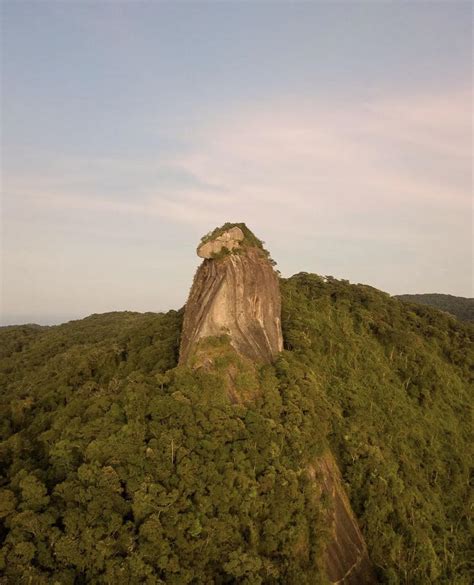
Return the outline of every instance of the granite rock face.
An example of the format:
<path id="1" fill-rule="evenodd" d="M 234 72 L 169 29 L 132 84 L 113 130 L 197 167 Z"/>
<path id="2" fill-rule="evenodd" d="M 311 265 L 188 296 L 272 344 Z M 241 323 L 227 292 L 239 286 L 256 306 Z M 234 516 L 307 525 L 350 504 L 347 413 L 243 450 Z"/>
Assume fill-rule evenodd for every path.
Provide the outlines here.
<path id="1" fill-rule="evenodd" d="M 375 575 L 374 569 L 369 557 L 365 541 L 345 491 L 339 469 L 332 453 L 328 451 L 316 459 L 309 469 L 309 474 L 312 480 L 319 486 L 321 493 L 327 498 L 330 503 L 326 519 L 331 536 L 325 551 L 325 556 L 324 560 L 328 579 L 331 584 L 352 585 L 376 585 L 378 581 Z"/>
<path id="2" fill-rule="evenodd" d="M 255 361 L 270 363 L 283 348 L 281 325 L 281 302 L 278 277 L 269 259 L 261 249 L 255 246 L 241 246 L 245 236 L 238 226 L 225 232 L 216 239 L 205 243 L 198 248 L 198 254 L 205 259 L 197 271 L 186 306 L 180 351 L 180 363 L 186 363 L 192 354 L 193 349 L 200 339 L 213 336 L 228 335 L 232 346 L 241 355 Z M 221 252 L 224 247 L 231 253 L 214 260 L 211 255 Z M 240 253 L 232 253 L 237 247 Z"/>

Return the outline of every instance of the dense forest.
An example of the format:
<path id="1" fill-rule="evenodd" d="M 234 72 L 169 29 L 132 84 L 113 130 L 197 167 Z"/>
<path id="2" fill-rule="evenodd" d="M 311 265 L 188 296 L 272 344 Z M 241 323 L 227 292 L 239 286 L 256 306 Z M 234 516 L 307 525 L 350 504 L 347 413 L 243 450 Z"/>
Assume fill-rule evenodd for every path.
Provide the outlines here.
<path id="1" fill-rule="evenodd" d="M 417 303 L 434 307 L 438 309 L 449 313 L 455 316 L 462 321 L 474 322 L 474 298 L 469 298 L 437 293 L 431 293 L 429 294 L 411 294 L 397 295 L 396 298 L 408 302 Z"/>
<path id="2" fill-rule="evenodd" d="M 225 337 L 206 340 L 213 367 L 177 367 L 183 311 L 171 311 L 165 314 L 108 313 L 54 327 L 20 326 L 0 329 L 1 484 L 0 489 L 0 584 L 75 584 L 308 584 L 326 583 L 320 560 L 327 537 L 325 505 L 307 474 L 308 464 L 330 446 L 336 457 L 381 583 L 468 585 L 474 581 L 469 544 L 469 463 L 472 458 L 469 400 L 472 386 L 473 328 L 436 309 L 402 302 L 368 286 L 303 273 L 281 281 L 285 349 L 274 364 L 257 367 L 236 356 Z M 235 399 L 229 400 L 229 383 Z"/>

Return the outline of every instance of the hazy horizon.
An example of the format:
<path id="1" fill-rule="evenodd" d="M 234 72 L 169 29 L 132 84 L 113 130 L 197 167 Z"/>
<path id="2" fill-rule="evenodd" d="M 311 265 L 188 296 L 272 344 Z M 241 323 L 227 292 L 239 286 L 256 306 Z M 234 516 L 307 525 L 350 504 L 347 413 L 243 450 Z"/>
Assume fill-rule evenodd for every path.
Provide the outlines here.
<path id="1" fill-rule="evenodd" d="M 393 294 L 442 293 L 472 298 L 472 3 L 281 2 L 110 3 L 6 2 L 1 3 L 2 31 L 1 119 L 2 255 L 1 325 L 26 322 L 52 324 L 114 310 L 157 311 L 180 308 L 184 304 L 199 260 L 194 252 L 201 235 L 228 221 L 245 222 L 265 243 L 283 276 L 305 271 L 367 284 Z"/>
<path id="2" fill-rule="evenodd" d="M 95 311 L 85 314 L 73 314 L 57 315 L 53 318 L 44 317 L 38 319 L 36 315 L 32 315 L 31 318 L 27 315 L 19 315 L 17 320 L 15 314 L 8 319 L 2 319 L 0 327 L 6 327 L 24 325 L 29 325 L 52 326 L 61 325 L 73 321 L 79 320 L 99 314 L 118 312 L 151 313 L 160 313 L 167 312 L 171 310 L 179 310 L 184 307 L 184 303 L 180 306 L 174 306 L 164 307 L 160 309 L 156 308 L 152 309 L 132 310 L 127 308 L 119 309 L 113 309 L 109 311 Z M 439 293 L 427 291 L 426 294 L 450 294 L 448 293 Z M 423 293 L 405 293 L 408 294 L 425 294 Z M 354 284 L 370 284 L 368 283 L 351 283 Z M 457 297 L 464 298 L 472 299 L 472 297 Z"/>

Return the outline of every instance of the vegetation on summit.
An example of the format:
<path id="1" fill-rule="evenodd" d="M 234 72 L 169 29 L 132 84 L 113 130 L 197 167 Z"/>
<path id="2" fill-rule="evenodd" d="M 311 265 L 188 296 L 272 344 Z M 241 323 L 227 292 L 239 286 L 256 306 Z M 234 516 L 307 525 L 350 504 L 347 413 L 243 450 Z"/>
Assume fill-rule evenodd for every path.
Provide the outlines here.
<path id="1" fill-rule="evenodd" d="M 247 226 L 245 223 L 237 223 L 227 222 L 219 227 L 217 227 L 202 237 L 198 248 L 207 243 L 217 238 L 229 230 L 236 227 L 242 231 L 244 238 L 240 243 L 240 247 L 236 248 L 231 251 L 224 246 L 221 251 L 212 255 L 213 259 L 220 259 L 231 254 L 238 254 L 242 253 L 242 249 L 248 247 L 253 247 L 263 251 L 264 256 L 268 258 L 273 266 L 277 263 L 270 257 L 270 253 L 264 246 L 264 242 L 257 237 Z"/>
<path id="2" fill-rule="evenodd" d="M 469 465 L 472 441 L 469 412 L 473 350 L 473 328 L 429 307 L 404 304 L 373 288 L 303 273 L 281 282 L 283 306 L 282 320 L 286 349 L 274 364 L 250 369 L 230 352 L 225 339 L 209 340 L 214 367 L 176 367 L 183 311 L 162 314 L 110 313 L 55 327 L 22 326 L 0 329 L 1 484 L 0 489 L 0 568 L 5 583 L 120 583 L 179 584 L 192 583 L 301 584 L 326 583 L 320 560 L 327 537 L 324 506 L 306 472 L 308 464 L 329 445 L 336 454 L 354 510 L 357 514 L 381 583 L 413 585 L 434 583 L 468 585 L 474 576 L 469 561 Z M 229 363 L 234 391 L 243 399 L 228 400 Z"/>
<path id="3" fill-rule="evenodd" d="M 263 250 L 264 249 L 262 241 L 254 235 L 254 233 L 247 227 L 245 223 L 237 223 L 227 222 L 221 226 L 216 228 L 205 235 L 201 238 L 200 245 L 204 244 L 215 239 L 220 236 L 225 232 L 232 228 L 237 227 L 241 230 L 244 236 L 244 240 L 242 240 L 242 246 L 250 246 L 259 248 Z"/>

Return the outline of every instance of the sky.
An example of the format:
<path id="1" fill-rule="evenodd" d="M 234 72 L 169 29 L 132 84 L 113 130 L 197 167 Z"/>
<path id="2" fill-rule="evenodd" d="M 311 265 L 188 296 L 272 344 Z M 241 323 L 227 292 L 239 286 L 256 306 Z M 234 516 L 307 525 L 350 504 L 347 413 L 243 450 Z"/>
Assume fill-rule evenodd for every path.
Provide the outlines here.
<path id="1" fill-rule="evenodd" d="M 305 271 L 372 285 L 391 294 L 437 292 L 472 297 L 472 6 L 470 2 L 286 2 L 28 1 L 1 1 L 1 323 L 56 323 L 114 310 L 161 311 L 184 305 L 199 260 L 194 252 L 201 236 L 226 221 L 246 222 L 271 252 L 283 276 Z"/>

